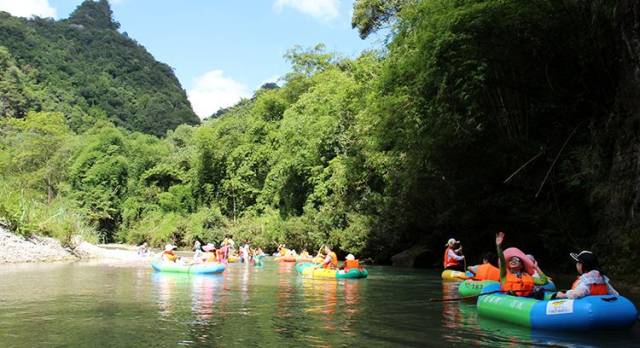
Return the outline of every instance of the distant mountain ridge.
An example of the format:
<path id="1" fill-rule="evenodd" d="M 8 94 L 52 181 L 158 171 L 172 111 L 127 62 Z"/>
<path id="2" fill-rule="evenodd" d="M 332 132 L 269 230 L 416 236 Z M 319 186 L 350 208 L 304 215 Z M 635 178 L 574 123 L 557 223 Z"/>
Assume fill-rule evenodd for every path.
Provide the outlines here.
<path id="1" fill-rule="evenodd" d="M 113 20 L 108 0 L 92 1 L 86 0 L 66 19 L 58 21 L 43 18 L 27 19 L 14 17 L 7 13 L 0 11 L 0 116 L 21 117 L 29 110 L 63 112 L 73 129 L 82 130 L 101 119 L 108 120 L 121 127 L 160 136 L 181 124 L 198 124 L 200 120 L 193 111 L 186 95 L 170 66 L 159 62 L 142 46 L 123 33 L 118 32 L 119 24 Z"/>

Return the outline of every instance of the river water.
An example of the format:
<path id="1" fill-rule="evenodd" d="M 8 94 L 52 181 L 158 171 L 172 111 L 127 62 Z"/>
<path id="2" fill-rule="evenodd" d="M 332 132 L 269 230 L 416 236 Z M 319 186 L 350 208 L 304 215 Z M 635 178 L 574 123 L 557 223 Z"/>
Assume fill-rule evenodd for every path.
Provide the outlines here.
<path id="1" fill-rule="evenodd" d="M 558 333 L 538 332 L 478 317 L 474 304 L 461 302 L 430 302 L 429 298 L 457 297 L 455 283 L 442 283 L 439 272 L 377 266 L 371 267 L 368 279 L 332 281 L 303 279 L 297 275 L 292 264 L 267 261 L 262 269 L 232 263 L 222 275 L 194 276 L 153 272 L 148 264 L 85 263 L 0 266 L 0 347 L 301 347 L 405 347 L 534 346 L 573 347 L 594 346 L 640 347 L 640 322 L 627 331 L 573 335 Z"/>

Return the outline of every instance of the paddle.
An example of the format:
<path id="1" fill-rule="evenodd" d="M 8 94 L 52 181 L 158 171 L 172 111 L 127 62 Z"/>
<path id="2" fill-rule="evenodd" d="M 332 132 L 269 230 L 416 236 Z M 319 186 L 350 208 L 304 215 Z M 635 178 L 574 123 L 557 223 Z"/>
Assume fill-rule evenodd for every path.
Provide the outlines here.
<path id="1" fill-rule="evenodd" d="M 482 293 L 477 295 L 463 297 L 453 298 L 431 298 L 430 297 L 429 302 L 445 302 L 460 301 L 468 299 L 473 299 L 477 298 L 481 296 L 497 293 L 519 292 L 523 292 L 528 290 L 514 290 L 510 291 L 494 290 L 496 291 L 491 291 L 486 293 Z M 547 290 L 541 289 L 541 291 L 545 291 Z"/>

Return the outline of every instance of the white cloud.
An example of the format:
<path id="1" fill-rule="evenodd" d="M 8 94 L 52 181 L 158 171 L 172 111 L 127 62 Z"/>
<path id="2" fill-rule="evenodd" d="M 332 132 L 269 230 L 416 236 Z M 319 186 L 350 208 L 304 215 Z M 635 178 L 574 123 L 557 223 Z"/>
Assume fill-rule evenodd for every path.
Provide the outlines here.
<path id="1" fill-rule="evenodd" d="M 291 7 L 301 12 L 323 20 L 328 20 L 335 19 L 339 14 L 339 0 L 277 0 L 274 5 L 275 11 L 281 12 L 284 7 Z"/>
<path id="2" fill-rule="evenodd" d="M 51 6 L 47 0 L 0 0 L 0 10 L 8 12 L 14 16 L 23 17 L 30 17 L 34 16 L 45 17 L 51 17 L 55 18 L 57 16 L 56 9 Z"/>
<path id="3" fill-rule="evenodd" d="M 223 70 L 212 70 L 195 79 L 194 87 L 187 92 L 188 97 L 196 114 L 201 118 L 208 117 L 220 109 L 234 105 L 244 97 L 250 97 L 252 94 L 247 86 L 232 79 L 225 76 Z"/>

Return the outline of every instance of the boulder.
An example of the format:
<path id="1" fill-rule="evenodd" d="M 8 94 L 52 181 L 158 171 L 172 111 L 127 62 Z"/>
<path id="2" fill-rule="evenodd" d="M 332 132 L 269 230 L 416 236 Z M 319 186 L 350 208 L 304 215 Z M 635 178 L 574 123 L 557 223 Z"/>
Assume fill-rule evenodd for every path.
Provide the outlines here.
<path id="1" fill-rule="evenodd" d="M 416 259 L 426 254 L 431 253 L 428 247 L 424 245 L 416 245 L 408 249 L 403 251 L 391 257 L 392 265 L 400 267 L 414 267 Z"/>

